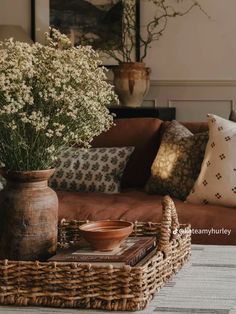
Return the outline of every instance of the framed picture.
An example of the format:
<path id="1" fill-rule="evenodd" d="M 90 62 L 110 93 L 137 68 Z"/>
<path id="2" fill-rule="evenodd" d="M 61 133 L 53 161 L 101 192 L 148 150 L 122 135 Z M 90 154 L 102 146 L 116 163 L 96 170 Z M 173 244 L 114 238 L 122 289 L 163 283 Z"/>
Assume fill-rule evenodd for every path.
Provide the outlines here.
<path id="1" fill-rule="evenodd" d="M 32 22 L 32 39 L 43 44 L 45 39 L 44 34 L 49 30 L 49 26 L 58 29 L 63 33 L 67 35 L 75 45 L 83 44 L 83 39 L 91 39 L 94 50 L 98 49 L 104 65 L 109 66 L 115 65 L 118 63 L 113 58 L 107 57 L 102 53 L 104 45 L 113 51 L 118 51 L 122 44 L 122 40 L 124 15 L 124 7 L 127 0 L 41 0 L 31 0 Z M 134 3 L 133 8 L 134 12 L 132 12 L 135 20 L 135 26 L 133 29 L 134 33 L 135 43 L 132 53 L 133 57 L 132 59 L 138 61 L 139 59 L 139 42 L 140 20 L 140 0 L 132 0 Z"/>

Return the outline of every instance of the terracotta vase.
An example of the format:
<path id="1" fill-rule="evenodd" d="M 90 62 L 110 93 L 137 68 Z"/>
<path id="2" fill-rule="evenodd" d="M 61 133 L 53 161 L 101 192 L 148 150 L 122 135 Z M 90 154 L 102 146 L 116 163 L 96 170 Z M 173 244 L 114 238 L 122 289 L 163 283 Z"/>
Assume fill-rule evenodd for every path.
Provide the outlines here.
<path id="1" fill-rule="evenodd" d="M 57 194 L 52 189 L 48 187 L 48 180 L 55 170 L 50 170 L 19 172 L 2 172 L 2 174 L 7 180 L 6 188 L 0 193 L 0 222 L 1 226 L 0 255 L 0 259 L 21 260 L 44 260 L 51 256 L 55 253 L 57 245 L 58 202 Z"/>
<path id="2" fill-rule="evenodd" d="M 121 63 L 113 69 L 114 75 L 114 87 L 120 101 L 121 105 L 131 107 L 137 107 L 141 106 L 144 98 L 147 94 L 149 90 L 150 84 L 150 72 L 151 74 L 150 68 L 146 68 L 144 63 L 138 62 L 134 63 Z"/>

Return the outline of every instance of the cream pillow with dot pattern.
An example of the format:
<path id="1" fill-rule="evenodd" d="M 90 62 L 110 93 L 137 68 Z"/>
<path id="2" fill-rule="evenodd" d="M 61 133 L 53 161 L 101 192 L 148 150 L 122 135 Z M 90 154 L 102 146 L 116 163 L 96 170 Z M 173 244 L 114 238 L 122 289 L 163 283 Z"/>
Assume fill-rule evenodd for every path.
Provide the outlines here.
<path id="1" fill-rule="evenodd" d="M 226 120 L 215 115 L 210 114 L 208 117 L 209 133 L 209 139 L 201 169 L 199 176 L 192 190 L 186 200 L 191 203 L 204 204 L 212 204 L 232 207 L 236 207 L 236 123 Z"/>

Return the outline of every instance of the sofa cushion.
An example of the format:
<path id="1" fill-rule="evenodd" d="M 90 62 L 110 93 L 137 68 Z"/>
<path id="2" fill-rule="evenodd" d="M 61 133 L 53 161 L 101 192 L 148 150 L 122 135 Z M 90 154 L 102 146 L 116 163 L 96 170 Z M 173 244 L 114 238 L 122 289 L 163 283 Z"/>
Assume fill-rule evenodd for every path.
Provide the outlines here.
<path id="1" fill-rule="evenodd" d="M 191 189 L 200 171 L 208 138 L 208 132 L 200 133 L 194 135 L 185 127 L 177 121 L 171 121 L 165 129 L 159 150 L 151 168 L 151 176 L 147 183 L 146 188 L 146 192 L 153 194 L 153 193 L 162 195 L 169 194 L 172 196 L 185 200 Z"/>
<path id="2" fill-rule="evenodd" d="M 200 174 L 190 194 L 187 199 L 190 202 L 198 204 L 201 203 L 209 203 L 219 205 L 235 207 L 236 209 L 236 149 L 235 151 L 236 143 L 236 123 L 227 120 L 211 114 L 208 118 L 209 128 L 209 141 L 207 145 L 206 151 Z"/>
<path id="3" fill-rule="evenodd" d="M 70 220 L 74 219 L 79 220 L 123 219 L 130 221 L 147 221 L 160 222 L 161 218 L 161 200 L 162 196 L 156 195 L 147 195 L 144 191 L 134 190 L 127 190 L 117 194 L 88 193 L 57 191 L 59 199 L 59 219 L 64 218 Z M 191 223 L 193 227 L 203 234 L 192 234 L 193 243 L 206 244 L 231 244 L 236 245 L 236 212 L 234 208 L 221 207 L 210 205 L 198 205 L 190 204 L 174 199 L 181 223 Z M 224 229 L 231 229 L 230 235 L 224 234 Z M 207 230 L 211 235 L 206 234 Z"/>
<path id="4" fill-rule="evenodd" d="M 128 146 L 134 146 L 135 149 L 127 164 L 122 180 L 121 184 L 123 188 L 132 187 L 144 187 L 145 184 L 150 174 L 151 165 L 156 155 L 160 142 L 160 133 L 159 131 L 162 121 L 155 118 L 130 118 L 128 119 L 118 119 L 114 121 L 116 125 L 106 132 L 95 138 L 92 144 L 93 147 L 111 147 L 115 146 L 119 147 Z"/>
<path id="5" fill-rule="evenodd" d="M 102 148 L 91 148 L 87 149 L 77 148 L 71 148 L 61 154 L 57 160 L 55 166 L 56 170 L 50 180 L 50 184 L 53 188 L 62 190 L 85 191 L 89 192 L 118 193 L 120 190 L 120 184 L 124 169 L 129 158 L 134 149 L 133 147 L 106 147 Z"/>

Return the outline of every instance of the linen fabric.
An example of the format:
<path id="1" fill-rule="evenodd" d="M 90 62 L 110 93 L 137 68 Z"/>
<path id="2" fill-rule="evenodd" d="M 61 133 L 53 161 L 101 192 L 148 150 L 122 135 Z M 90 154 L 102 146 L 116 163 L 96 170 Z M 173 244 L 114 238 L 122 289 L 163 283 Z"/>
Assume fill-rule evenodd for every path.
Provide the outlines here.
<path id="1" fill-rule="evenodd" d="M 151 168 L 151 176 L 146 185 L 146 191 L 151 194 L 159 194 L 163 195 L 168 194 L 184 201 L 190 191 L 199 173 L 203 159 L 206 145 L 208 140 L 208 132 L 193 134 L 184 126 L 177 121 L 173 121 L 167 125 L 164 132 L 159 150 Z"/>
<path id="2" fill-rule="evenodd" d="M 212 204 L 232 207 L 236 207 L 236 123 L 227 120 L 211 114 L 208 118 L 209 132 L 209 141 L 207 145 L 206 151 L 200 174 L 192 190 L 187 199 L 187 202 L 199 204 Z"/>
<path id="3" fill-rule="evenodd" d="M 55 166 L 56 170 L 50 181 L 50 185 L 57 190 L 65 190 L 76 191 L 91 192 L 114 193 L 120 192 L 120 184 L 123 172 L 130 156 L 134 149 L 133 147 L 112 147 L 108 148 L 91 148 L 87 149 L 75 148 L 71 148 L 67 151 L 59 156 Z"/>

